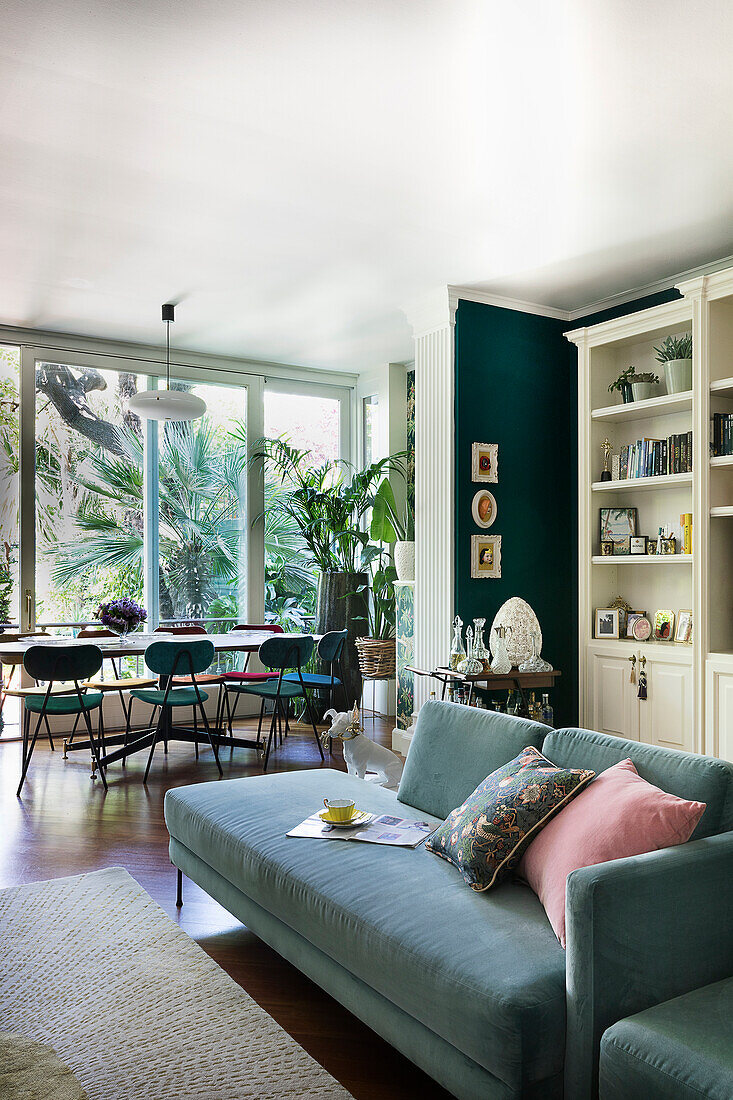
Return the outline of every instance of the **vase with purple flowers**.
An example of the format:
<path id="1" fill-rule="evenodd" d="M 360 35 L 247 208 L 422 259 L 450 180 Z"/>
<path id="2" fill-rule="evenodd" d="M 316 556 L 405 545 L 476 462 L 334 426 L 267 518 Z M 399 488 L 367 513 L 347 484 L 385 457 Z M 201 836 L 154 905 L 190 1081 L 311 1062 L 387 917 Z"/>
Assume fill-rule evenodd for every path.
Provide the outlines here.
<path id="1" fill-rule="evenodd" d="M 131 597 L 126 596 L 102 602 L 94 613 L 94 617 L 98 619 L 104 627 L 117 633 L 123 642 L 129 633 L 135 630 L 139 625 L 147 620 L 147 611 Z"/>

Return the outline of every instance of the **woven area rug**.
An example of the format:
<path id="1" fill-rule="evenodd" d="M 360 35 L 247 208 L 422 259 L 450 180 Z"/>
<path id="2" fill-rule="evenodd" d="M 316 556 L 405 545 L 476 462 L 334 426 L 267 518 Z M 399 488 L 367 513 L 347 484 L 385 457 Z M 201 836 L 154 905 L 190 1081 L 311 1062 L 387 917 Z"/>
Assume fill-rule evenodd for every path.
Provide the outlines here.
<path id="1" fill-rule="evenodd" d="M 349 1100 L 350 1094 L 329 1075 L 173 922 L 125 870 L 115 868 L 0 891 L 0 1030 L 48 1045 L 71 1070 L 91 1100 L 283 1100 L 290 1098 Z M 4 1091 L 0 1080 L 0 1097 L 18 1094 Z"/>

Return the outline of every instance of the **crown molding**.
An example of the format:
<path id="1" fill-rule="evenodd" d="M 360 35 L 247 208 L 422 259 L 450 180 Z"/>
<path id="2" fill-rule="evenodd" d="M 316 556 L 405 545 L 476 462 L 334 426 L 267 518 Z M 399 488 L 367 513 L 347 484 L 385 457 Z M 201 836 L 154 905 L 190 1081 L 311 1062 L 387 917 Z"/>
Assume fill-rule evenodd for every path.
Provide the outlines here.
<path id="1" fill-rule="evenodd" d="M 549 306 L 495 294 L 477 289 L 458 285 L 448 285 L 449 298 L 454 304 L 453 308 L 454 312 L 459 300 L 465 300 L 520 312 L 538 315 L 569 322 L 571 318 L 569 311 Z"/>
<path id="2" fill-rule="evenodd" d="M 414 300 L 407 306 L 403 307 L 403 311 L 412 330 L 414 338 L 418 338 L 448 326 L 453 326 L 455 322 L 455 312 L 457 300 L 452 297 L 450 293 L 451 288 L 446 285 L 435 289 Z"/>

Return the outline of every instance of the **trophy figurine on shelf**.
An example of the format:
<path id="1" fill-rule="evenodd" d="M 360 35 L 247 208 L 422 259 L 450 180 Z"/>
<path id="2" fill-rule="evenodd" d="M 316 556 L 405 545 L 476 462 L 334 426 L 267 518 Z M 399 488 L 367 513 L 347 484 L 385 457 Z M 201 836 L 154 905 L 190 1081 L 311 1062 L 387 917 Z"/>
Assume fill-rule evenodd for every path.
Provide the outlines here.
<path id="1" fill-rule="evenodd" d="M 611 450 L 611 445 L 607 437 L 603 442 L 602 446 L 604 454 L 604 466 L 600 476 L 600 482 L 612 481 L 612 476 L 608 466 L 609 455 Z"/>

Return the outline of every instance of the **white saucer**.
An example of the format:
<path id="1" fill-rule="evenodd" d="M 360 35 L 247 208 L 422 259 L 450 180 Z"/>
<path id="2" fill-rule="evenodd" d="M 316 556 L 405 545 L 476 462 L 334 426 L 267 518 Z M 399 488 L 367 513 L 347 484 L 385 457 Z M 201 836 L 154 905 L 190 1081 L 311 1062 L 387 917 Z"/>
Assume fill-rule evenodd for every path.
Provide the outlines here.
<path id="1" fill-rule="evenodd" d="M 365 824 L 372 819 L 372 814 L 362 811 L 358 811 L 347 821 L 336 821 L 330 820 L 327 816 L 328 811 L 324 810 L 318 815 L 325 824 L 337 828 L 351 828 Z"/>

